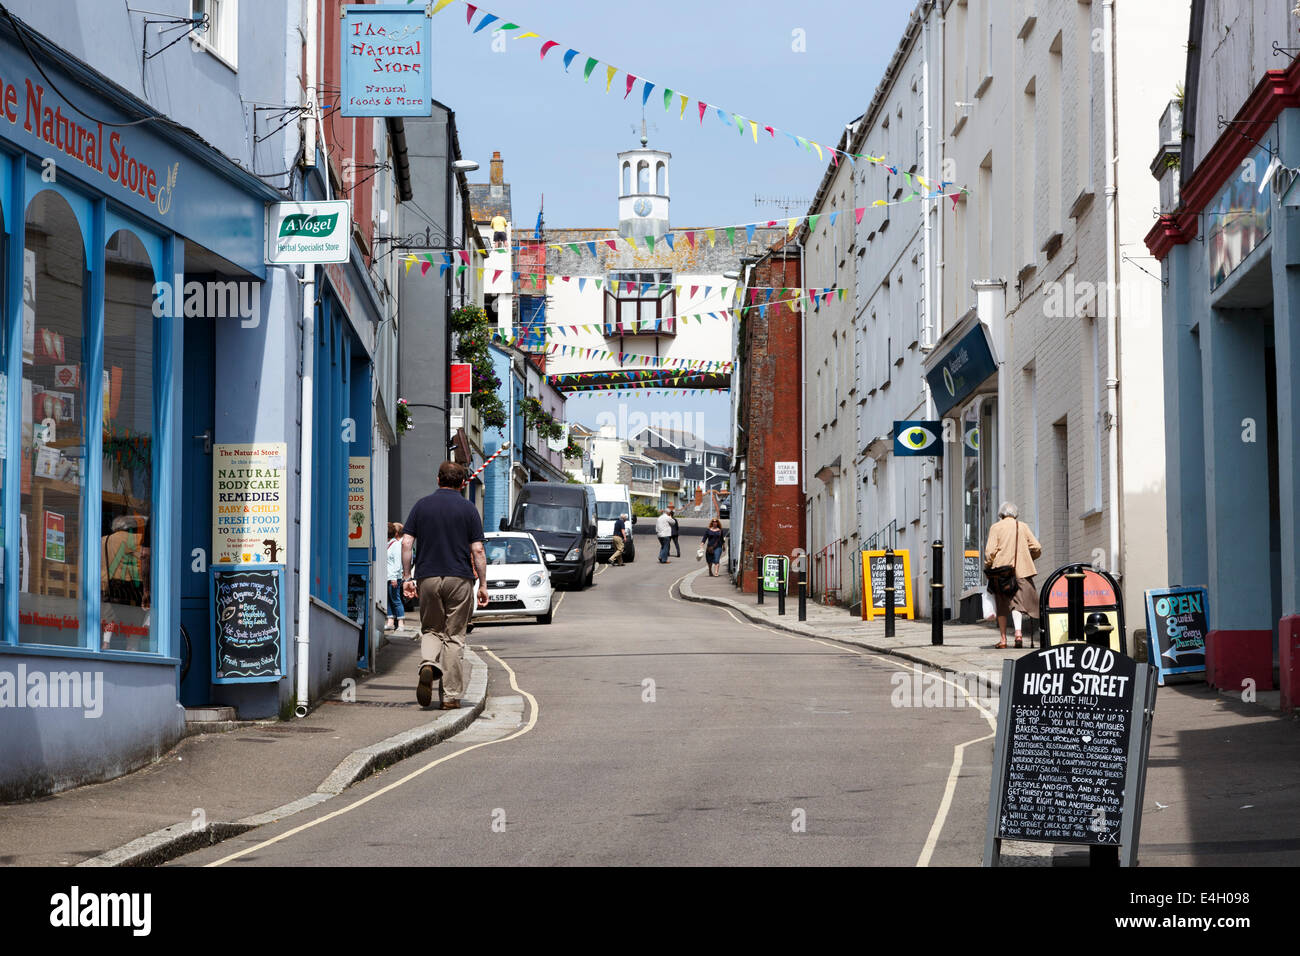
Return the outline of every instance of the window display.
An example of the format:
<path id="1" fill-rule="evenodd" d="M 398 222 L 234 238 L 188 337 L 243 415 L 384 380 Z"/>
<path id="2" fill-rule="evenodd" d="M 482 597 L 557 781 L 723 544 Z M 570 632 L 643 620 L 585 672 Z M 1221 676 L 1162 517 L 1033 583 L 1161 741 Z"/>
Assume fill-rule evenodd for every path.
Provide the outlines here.
<path id="1" fill-rule="evenodd" d="M 19 638 L 20 642 L 77 646 L 86 603 L 82 579 L 84 567 L 82 505 L 86 441 L 84 421 L 83 329 L 85 280 L 85 259 L 80 226 L 64 198 L 46 189 L 31 200 L 26 219 L 23 288 L 23 375 L 21 385 L 21 477 L 19 603 Z"/>

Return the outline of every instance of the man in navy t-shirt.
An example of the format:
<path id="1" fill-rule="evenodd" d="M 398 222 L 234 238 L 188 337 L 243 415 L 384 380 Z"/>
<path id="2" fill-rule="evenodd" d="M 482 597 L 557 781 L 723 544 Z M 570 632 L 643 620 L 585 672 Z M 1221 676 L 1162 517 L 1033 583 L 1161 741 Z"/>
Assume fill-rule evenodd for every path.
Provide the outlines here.
<path id="1" fill-rule="evenodd" d="M 464 466 L 448 460 L 438 468 L 438 491 L 416 501 L 405 523 L 402 542 L 403 590 L 407 597 L 418 596 L 421 622 L 422 656 L 416 693 L 418 703 L 426 708 L 432 701 L 432 683 L 441 674 L 444 694 L 443 709 L 457 709 L 465 687 L 463 668 L 463 646 L 475 603 L 474 580 L 478 578 L 477 605 L 488 605 L 483 525 L 477 510 L 460 493 L 467 476 Z"/>

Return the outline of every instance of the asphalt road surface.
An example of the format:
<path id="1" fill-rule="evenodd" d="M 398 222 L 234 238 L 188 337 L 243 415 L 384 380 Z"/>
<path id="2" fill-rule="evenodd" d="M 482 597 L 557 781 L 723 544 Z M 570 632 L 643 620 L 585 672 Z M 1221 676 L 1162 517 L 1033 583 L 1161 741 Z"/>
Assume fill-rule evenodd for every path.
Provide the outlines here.
<path id="1" fill-rule="evenodd" d="M 491 666 L 487 709 L 471 730 L 390 768 L 317 807 L 174 861 L 173 865 L 720 865 L 979 865 L 983 844 L 992 726 L 978 708 L 892 707 L 893 675 L 910 672 L 908 663 L 744 623 L 720 607 L 683 602 L 673 583 L 695 568 L 699 531 L 682 526 L 683 557 L 661 566 L 649 548 L 623 569 L 600 566 L 594 588 L 564 594 L 553 624 L 503 623 L 476 626 L 469 640 Z"/>

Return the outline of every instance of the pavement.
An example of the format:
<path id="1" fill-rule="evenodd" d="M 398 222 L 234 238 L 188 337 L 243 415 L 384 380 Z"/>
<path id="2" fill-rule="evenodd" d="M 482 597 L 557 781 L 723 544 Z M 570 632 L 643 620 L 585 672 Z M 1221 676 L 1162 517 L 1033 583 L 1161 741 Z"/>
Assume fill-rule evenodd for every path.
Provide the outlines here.
<path id="1" fill-rule="evenodd" d="M 1262 692 L 1253 700 L 1208 688 L 1202 680 L 1189 679 L 1157 689 L 1140 844 L 1140 863 L 1151 866 L 1300 865 L 1300 806 L 1292 796 L 1300 786 L 1300 721 L 1280 715 L 1277 692 Z M 772 594 L 759 606 L 754 595 L 742 594 L 726 576 L 710 577 L 701 569 L 682 580 L 679 593 L 686 599 L 723 607 L 765 627 L 864 648 L 958 676 L 963 687 L 988 688 L 987 705 L 996 712 L 1003 661 L 1035 650 L 997 649 L 998 632 L 989 626 L 945 623 L 942 645 L 931 645 L 931 621 L 895 620 L 895 637 L 885 638 L 883 620 L 862 621 L 843 608 L 808 603 L 806 623 L 797 621 L 797 599 L 787 599 L 785 617 L 780 616 Z M 1052 852 L 1052 865 L 1087 865 L 1087 852 L 1081 848 L 1056 847 Z M 1019 851 L 1033 853 L 1032 845 L 1015 844 Z"/>
<path id="2" fill-rule="evenodd" d="M 151 765 L 112 781 L 78 788 L 30 802 L 0 806 L 0 866 L 81 866 L 153 865 L 326 802 L 372 774 L 466 729 L 484 709 L 488 669 L 481 657 L 467 650 L 470 675 L 466 695 L 455 712 L 420 708 L 415 699 L 415 676 L 420 659 L 420 642 L 411 639 L 415 619 L 408 617 L 405 630 L 392 633 L 377 654 L 375 671 L 355 677 L 355 688 L 336 690 L 303 719 L 244 722 L 228 732 L 190 735 Z"/>

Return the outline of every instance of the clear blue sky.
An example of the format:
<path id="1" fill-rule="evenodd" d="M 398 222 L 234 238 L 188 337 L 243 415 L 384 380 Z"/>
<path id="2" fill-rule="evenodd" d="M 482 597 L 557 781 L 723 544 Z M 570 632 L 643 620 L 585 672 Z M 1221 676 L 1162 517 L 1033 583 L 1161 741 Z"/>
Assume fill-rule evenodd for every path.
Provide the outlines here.
<path id="1" fill-rule="evenodd" d="M 470 181 L 485 181 L 493 150 L 501 151 L 512 192 L 514 220 L 521 229 L 535 224 L 540 196 L 545 195 L 545 221 L 549 227 L 606 227 L 617 222 L 617 151 L 638 146 L 642 85 L 624 100 L 625 70 L 655 83 L 646 111 L 651 145 L 672 152 L 671 214 L 674 225 L 721 225 L 804 214 L 806 204 L 788 213 L 773 205 L 755 206 L 754 195 L 811 200 L 825 166 L 782 136 L 775 140 L 759 129 L 760 143 L 722 124 L 711 109 L 701 127 L 695 99 L 828 145 L 836 144 L 845 124 L 865 111 L 913 8 L 912 0 L 774 2 L 770 0 L 667 0 L 638 4 L 569 0 L 559 3 L 489 0 L 478 7 L 503 19 L 561 44 L 539 62 L 541 39 L 505 40 L 507 53 L 494 52 L 490 27 L 475 35 L 465 23 L 466 4 L 455 2 L 434 17 L 434 96 L 455 111 L 463 155 L 482 166 Z M 728 398 L 722 396 L 631 399 L 629 408 L 704 414 L 707 440 L 728 444 Z M 569 418 L 592 424 L 598 410 L 616 408 L 621 399 L 574 398 Z M 664 86 L 691 96 L 685 119 L 662 108 Z M 587 55 L 602 61 L 587 83 L 581 77 Z M 568 47 L 582 51 L 566 75 L 561 58 Z M 609 93 L 604 93 L 606 63 L 620 68 Z M 799 30 L 806 52 L 794 51 Z"/>

